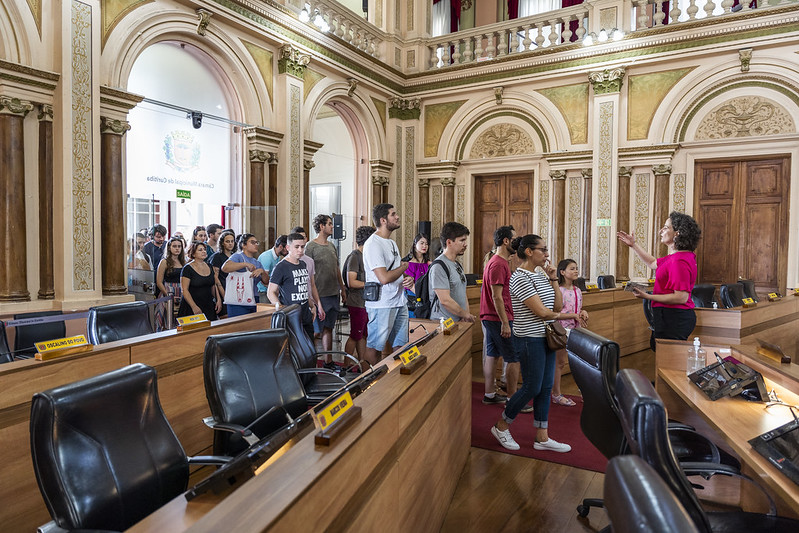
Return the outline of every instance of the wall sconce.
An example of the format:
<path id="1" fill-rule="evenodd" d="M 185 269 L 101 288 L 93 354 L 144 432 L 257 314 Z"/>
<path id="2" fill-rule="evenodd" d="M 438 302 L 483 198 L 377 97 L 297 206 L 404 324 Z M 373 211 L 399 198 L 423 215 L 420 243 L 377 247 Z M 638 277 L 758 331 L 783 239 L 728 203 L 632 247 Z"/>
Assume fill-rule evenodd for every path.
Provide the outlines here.
<path id="1" fill-rule="evenodd" d="M 614 41 L 622 40 L 625 36 L 625 34 L 622 30 L 615 28 L 609 31 L 603 28 L 597 33 L 591 32 L 585 34 L 582 42 L 584 46 L 591 46 L 597 43 L 604 43 L 611 39 Z"/>
<path id="2" fill-rule="evenodd" d="M 309 3 L 305 3 L 304 8 L 299 12 L 298 19 L 305 24 L 310 22 L 318 29 L 323 32 L 327 32 L 330 30 L 330 26 L 325 20 L 319 9 L 317 8 L 312 9 Z"/>

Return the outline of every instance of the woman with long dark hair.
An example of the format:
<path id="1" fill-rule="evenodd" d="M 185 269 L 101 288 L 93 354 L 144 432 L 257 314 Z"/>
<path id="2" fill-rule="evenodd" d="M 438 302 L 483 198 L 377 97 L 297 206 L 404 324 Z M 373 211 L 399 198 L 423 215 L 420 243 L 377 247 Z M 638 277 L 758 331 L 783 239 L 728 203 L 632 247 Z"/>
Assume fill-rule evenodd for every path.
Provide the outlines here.
<path id="1" fill-rule="evenodd" d="M 179 317 L 203 313 L 207 319 L 212 321 L 217 319 L 217 314 L 221 309 L 222 302 L 217 293 L 216 282 L 216 277 L 212 268 L 206 261 L 207 255 L 207 245 L 202 242 L 193 242 L 189 248 L 187 255 L 191 260 L 181 269 L 181 283 L 183 298 L 178 313 Z"/>
<path id="2" fill-rule="evenodd" d="M 217 278 L 217 291 L 220 295 L 220 299 L 224 302 L 226 281 L 228 274 L 227 272 L 222 271 L 221 267 L 229 258 L 233 254 L 236 247 L 236 240 L 234 231 L 228 229 L 221 233 L 218 241 L 219 245 L 219 250 L 210 256 L 209 263 L 212 267 Z M 227 315 L 226 306 L 223 304 L 220 316 Z"/>
<path id="3" fill-rule="evenodd" d="M 181 303 L 182 291 L 180 281 L 181 271 L 185 264 L 184 246 L 181 238 L 172 237 L 166 244 L 163 256 L 158 265 L 156 274 L 157 298 L 169 295 L 173 296 L 173 310 Z M 159 303 L 155 308 L 154 317 L 158 331 L 166 330 L 166 312 L 167 306 Z"/>
<path id="4" fill-rule="evenodd" d="M 696 326 L 696 318 L 691 293 L 697 278 L 697 265 L 695 251 L 701 236 L 701 230 L 695 220 L 690 216 L 676 211 L 671 213 L 660 231 L 661 243 L 667 246 L 668 252 L 666 256 L 657 259 L 642 248 L 636 241 L 635 236 L 621 231 L 616 234 L 621 242 L 630 247 L 647 266 L 655 271 L 655 282 L 652 295 L 637 288 L 632 291 L 636 297 L 651 300 L 653 316 L 652 331 L 650 345 L 653 351 L 656 349 L 655 339 L 670 339 L 687 340 Z"/>
<path id="5" fill-rule="evenodd" d="M 534 449 L 565 453 L 571 450 L 570 446 L 550 438 L 548 434 L 548 416 L 555 366 L 556 353 L 548 347 L 545 332 L 546 323 L 562 319 L 580 319 L 576 313 L 561 313 L 562 297 L 555 267 L 550 262 L 546 244 L 538 235 L 530 234 L 514 240 L 512 244 L 522 262 L 510 278 L 510 291 L 514 319 L 512 331 L 516 350 L 519 356 L 523 384 L 507 402 L 501 417 L 490 431 L 504 448 L 517 451 L 520 447 L 513 438 L 509 430 L 510 425 L 529 401 L 533 399 L 534 423 L 536 433 Z"/>

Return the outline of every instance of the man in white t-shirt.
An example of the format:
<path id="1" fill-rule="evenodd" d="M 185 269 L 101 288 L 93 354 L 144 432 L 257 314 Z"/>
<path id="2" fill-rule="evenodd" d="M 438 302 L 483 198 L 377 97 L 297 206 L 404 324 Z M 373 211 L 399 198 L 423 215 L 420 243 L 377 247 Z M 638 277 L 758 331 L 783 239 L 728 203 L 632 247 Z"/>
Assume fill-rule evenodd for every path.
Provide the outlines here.
<path id="1" fill-rule="evenodd" d="M 414 279 L 403 275 L 409 263 L 402 261 L 396 243 L 390 239 L 391 233 L 400 227 L 398 214 L 393 205 L 385 203 L 376 205 L 373 209 L 373 220 L 378 230 L 364 243 L 363 256 L 366 278 L 365 297 L 368 293 L 369 284 L 379 284 L 380 295 L 378 299 L 371 301 L 364 298 L 369 320 L 367 327 L 367 347 L 365 357 L 370 364 L 377 363 L 386 344 L 395 349 L 402 346 L 408 342 L 408 311 L 404 287 L 412 288 Z"/>

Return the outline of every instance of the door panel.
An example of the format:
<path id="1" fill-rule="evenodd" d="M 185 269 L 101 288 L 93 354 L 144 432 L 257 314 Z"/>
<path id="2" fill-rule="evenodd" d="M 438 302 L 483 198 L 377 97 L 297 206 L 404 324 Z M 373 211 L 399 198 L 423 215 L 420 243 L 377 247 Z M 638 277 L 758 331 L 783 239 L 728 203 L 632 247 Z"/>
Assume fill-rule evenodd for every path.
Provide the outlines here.
<path id="1" fill-rule="evenodd" d="M 703 282 L 718 284 L 725 283 L 732 279 L 737 279 L 737 237 L 730 233 L 729 228 L 733 227 L 732 220 L 732 211 L 730 206 L 706 205 L 701 207 L 697 217 L 702 231 L 702 239 L 696 252 L 699 272 L 699 279 Z"/>
<path id="2" fill-rule="evenodd" d="M 778 231 L 775 231 L 779 224 L 780 205 L 776 204 L 756 204 L 747 206 L 744 216 L 744 231 L 743 250 L 741 254 L 741 272 L 746 273 L 746 277 L 755 281 L 755 287 L 778 287 L 776 267 L 778 263 L 779 238 Z"/>

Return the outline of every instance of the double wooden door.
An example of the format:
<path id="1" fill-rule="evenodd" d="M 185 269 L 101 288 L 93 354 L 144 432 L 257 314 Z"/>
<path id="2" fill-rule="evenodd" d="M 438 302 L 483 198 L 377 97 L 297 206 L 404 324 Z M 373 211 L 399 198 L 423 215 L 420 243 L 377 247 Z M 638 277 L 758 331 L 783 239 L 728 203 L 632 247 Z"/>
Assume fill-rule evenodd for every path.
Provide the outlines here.
<path id="1" fill-rule="evenodd" d="M 519 236 L 533 232 L 533 198 L 534 190 L 532 173 L 480 176 L 475 177 L 475 227 L 472 233 L 474 250 L 472 272 L 482 274 L 483 260 L 486 253 L 492 249 L 494 231 L 501 226 L 512 225 Z"/>
<path id="2" fill-rule="evenodd" d="M 777 290 L 784 293 L 787 278 L 789 171 L 790 158 L 777 156 L 763 159 L 707 161 L 697 162 L 695 168 L 695 216 L 702 230 L 702 237 L 697 252 L 700 282 L 719 284 L 735 282 L 739 277 L 754 280 L 759 294 Z"/>

